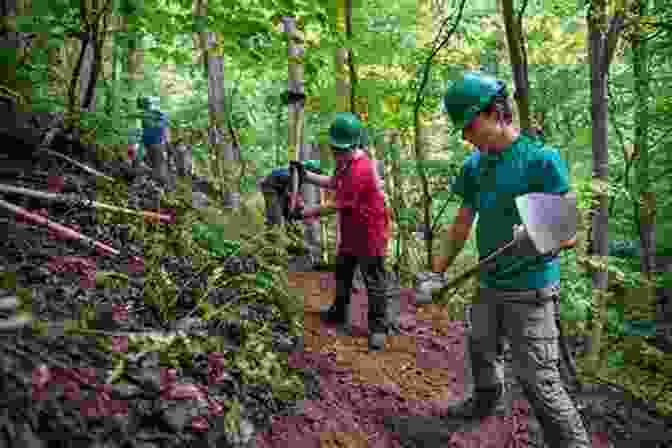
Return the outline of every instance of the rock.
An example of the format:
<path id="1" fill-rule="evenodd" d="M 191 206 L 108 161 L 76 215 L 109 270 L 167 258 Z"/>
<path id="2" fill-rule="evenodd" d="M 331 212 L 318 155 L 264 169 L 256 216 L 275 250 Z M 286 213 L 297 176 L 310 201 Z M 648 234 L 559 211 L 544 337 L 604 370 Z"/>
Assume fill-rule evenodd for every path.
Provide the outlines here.
<path id="1" fill-rule="evenodd" d="M 199 318 L 188 317 L 178 320 L 174 325 L 174 329 L 177 331 L 192 332 L 196 332 L 200 331 L 205 332 L 207 328 L 207 324 L 204 320 Z"/>
<path id="2" fill-rule="evenodd" d="M 154 393 L 158 394 L 160 392 L 162 383 L 161 375 L 161 371 L 159 368 L 155 368 L 149 369 L 146 368 L 133 373 L 131 377 L 140 384 L 142 388 Z M 158 358 L 158 353 L 156 355 Z"/>
<path id="3" fill-rule="evenodd" d="M 232 448 L 253 448 L 255 440 L 254 439 L 255 429 L 253 424 L 248 420 L 241 417 L 239 429 L 234 433 L 225 433 L 223 437 Z"/>
<path id="4" fill-rule="evenodd" d="M 198 209 L 205 208 L 209 206 L 210 205 L 210 201 L 207 195 L 203 193 L 198 191 L 194 191 L 192 194 L 192 207 Z"/>
<path id="5" fill-rule="evenodd" d="M 115 315 L 112 303 L 107 303 L 105 304 L 101 304 L 96 307 L 96 316 L 94 322 L 94 328 L 101 330 L 110 331 L 118 330 L 121 326 L 114 317 Z"/>
<path id="6" fill-rule="evenodd" d="M 296 344 L 292 338 L 281 334 L 275 333 L 273 336 L 273 344 L 274 350 L 281 352 L 289 352 L 293 351 Z"/>
<path id="7" fill-rule="evenodd" d="M 19 423 L 15 425 L 16 437 L 14 442 L 17 447 L 26 448 L 48 448 L 45 442 L 37 437 L 30 426 L 26 423 Z"/>
<path id="8" fill-rule="evenodd" d="M 114 392 L 124 399 L 132 399 L 138 396 L 143 392 L 141 388 L 135 385 L 128 383 L 118 383 L 113 386 Z"/>
<path id="9" fill-rule="evenodd" d="M 190 421 L 190 419 L 196 415 L 193 409 L 193 405 L 189 401 L 185 402 L 179 402 L 164 409 L 162 415 L 164 423 L 174 432 L 183 432 Z"/>

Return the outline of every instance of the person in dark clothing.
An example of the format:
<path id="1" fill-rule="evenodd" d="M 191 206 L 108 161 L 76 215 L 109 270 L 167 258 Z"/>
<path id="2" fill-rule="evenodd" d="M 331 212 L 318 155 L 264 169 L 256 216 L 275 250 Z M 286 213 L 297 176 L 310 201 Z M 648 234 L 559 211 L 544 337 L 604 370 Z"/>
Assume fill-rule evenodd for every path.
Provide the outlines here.
<path id="1" fill-rule="evenodd" d="M 290 199 L 290 184 L 291 180 L 290 175 L 289 168 L 285 167 L 279 167 L 272 170 L 270 174 L 263 179 L 260 184 L 265 201 L 266 219 L 266 225 L 272 225 L 283 224 L 287 219 L 289 215 Z M 305 160 L 300 163 L 306 171 L 318 174 L 321 174 L 320 164 L 318 160 Z"/>
<path id="2" fill-rule="evenodd" d="M 390 214 L 385 205 L 385 197 L 375 164 L 360 147 L 364 136 L 362 124 L 353 113 L 338 113 L 329 130 L 329 140 L 336 162 L 336 173 L 332 176 L 323 176 L 307 173 L 303 176 L 306 182 L 336 191 L 335 204 L 331 206 L 322 206 L 295 212 L 294 219 L 311 218 L 336 214 L 340 224 L 341 236 L 337 250 L 336 278 L 337 282 L 335 302 L 320 315 L 324 321 L 344 328 L 348 326 L 350 299 L 354 274 L 357 267 L 361 267 L 368 296 L 369 349 L 374 351 L 384 349 L 389 322 L 387 317 L 388 287 L 389 278 L 385 270 L 384 259 L 390 234 Z M 296 169 L 301 170 L 300 164 Z"/>
<path id="3" fill-rule="evenodd" d="M 156 180 L 165 184 L 169 181 L 169 146 L 168 142 L 169 138 L 169 127 L 167 115 L 159 110 L 158 99 L 153 97 L 140 97 L 138 103 L 138 107 L 143 111 L 142 128 L 143 126 L 142 137 L 143 144 L 146 151 L 146 157 L 153 172 L 153 176 Z M 142 156 L 139 161 L 142 162 Z"/>

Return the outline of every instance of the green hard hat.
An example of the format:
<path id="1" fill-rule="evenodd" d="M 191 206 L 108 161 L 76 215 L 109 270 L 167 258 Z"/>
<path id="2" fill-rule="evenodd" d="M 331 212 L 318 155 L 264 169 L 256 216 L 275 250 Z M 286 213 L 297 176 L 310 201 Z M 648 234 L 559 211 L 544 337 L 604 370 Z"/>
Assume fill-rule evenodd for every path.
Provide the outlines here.
<path id="1" fill-rule="evenodd" d="M 495 78 L 476 72 L 467 72 L 460 78 L 450 83 L 447 91 L 444 97 L 444 109 L 450 117 L 455 127 L 460 130 L 466 128 L 476 116 L 486 108 L 491 103 L 493 98 L 505 90 L 506 86 L 504 82 Z"/>
<path id="2" fill-rule="evenodd" d="M 338 112 L 329 129 L 329 144 L 333 147 L 342 150 L 348 151 L 361 144 L 363 136 L 364 129 L 361 122 L 357 116 L 348 112 Z"/>
<path id="3" fill-rule="evenodd" d="M 320 166 L 320 160 L 319 160 L 309 159 L 311 160 L 306 160 L 302 162 L 306 170 L 319 174 L 323 172 L 321 171 Z"/>
<path id="4" fill-rule="evenodd" d="M 138 99 L 138 108 L 145 110 L 154 110 L 158 109 L 159 103 L 159 98 L 151 96 L 140 96 Z"/>

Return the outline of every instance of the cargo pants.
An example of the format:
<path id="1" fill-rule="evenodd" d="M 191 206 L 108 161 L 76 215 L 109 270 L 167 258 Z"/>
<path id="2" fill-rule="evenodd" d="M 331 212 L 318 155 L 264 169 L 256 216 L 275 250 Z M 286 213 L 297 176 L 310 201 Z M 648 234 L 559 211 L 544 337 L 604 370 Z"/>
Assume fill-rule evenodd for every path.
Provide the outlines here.
<path id="1" fill-rule="evenodd" d="M 550 448 L 582 448 L 591 447 L 591 442 L 580 415 L 565 388 L 559 372 L 559 333 L 555 318 L 555 308 L 560 288 L 558 284 L 541 289 L 513 291 L 495 290 L 481 287 L 471 307 L 471 330 L 468 336 L 468 346 L 475 389 L 486 389 L 504 385 L 503 354 L 502 336 L 510 341 L 514 373 L 543 430 L 546 443 Z"/>

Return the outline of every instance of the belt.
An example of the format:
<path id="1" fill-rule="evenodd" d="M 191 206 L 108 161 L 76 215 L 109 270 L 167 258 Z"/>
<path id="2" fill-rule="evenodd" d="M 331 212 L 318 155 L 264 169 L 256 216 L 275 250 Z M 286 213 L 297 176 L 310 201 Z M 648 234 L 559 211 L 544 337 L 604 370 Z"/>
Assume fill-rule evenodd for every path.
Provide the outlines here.
<path id="1" fill-rule="evenodd" d="M 558 299 L 560 291 L 560 282 L 556 282 L 541 288 L 518 290 L 506 290 L 493 288 L 481 287 L 479 289 L 479 296 L 483 298 L 508 302 L 544 302 Z"/>

